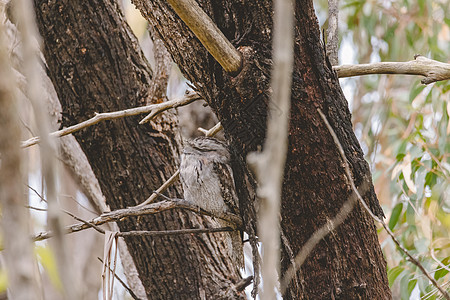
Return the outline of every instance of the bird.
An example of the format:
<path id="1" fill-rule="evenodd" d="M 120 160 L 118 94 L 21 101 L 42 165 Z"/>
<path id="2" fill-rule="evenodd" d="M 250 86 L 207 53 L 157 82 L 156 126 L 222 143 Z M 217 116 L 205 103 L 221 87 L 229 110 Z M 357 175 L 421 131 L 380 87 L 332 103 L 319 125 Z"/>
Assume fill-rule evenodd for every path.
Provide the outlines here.
<path id="1" fill-rule="evenodd" d="M 230 164 L 231 158 L 230 152 L 228 146 L 223 142 L 215 138 L 209 137 L 198 137 L 186 142 L 180 158 L 180 180 L 182 184 L 184 199 L 189 202 L 194 204 L 201 208 L 214 214 L 230 213 L 239 215 L 239 200 L 236 191 L 232 168 Z M 225 234 L 227 239 L 225 244 L 232 259 L 239 267 L 243 267 L 244 260 L 243 255 L 242 237 L 240 231 L 232 231 Z M 226 226 L 236 229 L 236 225 L 224 220 L 218 219 L 219 226 Z"/>

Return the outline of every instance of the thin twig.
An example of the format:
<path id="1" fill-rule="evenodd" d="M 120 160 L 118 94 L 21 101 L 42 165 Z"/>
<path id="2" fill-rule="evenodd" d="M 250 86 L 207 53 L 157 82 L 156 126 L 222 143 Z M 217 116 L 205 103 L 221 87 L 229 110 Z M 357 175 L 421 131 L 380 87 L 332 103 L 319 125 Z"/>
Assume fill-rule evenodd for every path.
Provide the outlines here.
<path id="1" fill-rule="evenodd" d="M 196 92 L 190 91 L 189 91 L 181 98 L 168 101 L 158 104 L 152 104 L 156 107 L 151 110 L 145 111 L 147 112 L 151 112 L 146 117 L 139 122 L 139 124 L 143 124 L 149 121 L 153 118 L 158 114 L 166 110 L 179 107 L 184 106 L 193 102 L 197 100 L 200 100 L 201 98 Z M 150 104 L 146 107 L 151 106 Z"/>
<path id="2" fill-rule="evenodd" d="M 45 208 L 41 208 L 28 205 L 24 206 L 29 209 L 32 209 L 33 210 L 46 212 L 48 210 Z"/>
<path id="3" fill-rule="evenodd" d="M 419 268 L 422 272 L 432 283 L 439 291 L 443 296 L 445 299 L 450 300 L 450 296 L 437 282 L 428 272 L 418 260 L 411 255 L 407 249 L 403 247 L 397 239 L 384 221 L 382 221 L 381 224 L 397 246 L 401 249 L 403 253 L 407 255 L 411 262 Z"/>
<path id="4" fill-rule="evenodd" d="M 101 113 L 96 114 L 95 116 L 87 120 L 69 127 L 50 133 L 50 137 L 61 137 L 70 134 L 98 123 L 105 120 L 110 120 L 147 113 L 151 113 L 151 117 L 152 117 L 166 110 L 186 105 L 201 98 L 195 93 L 189 93 L 189 94 L 181 98 L 174 99 L 163 103 L 150 105 L 113 112 Z M 41 142 L 41 137 L 34 137 L 22 142 L 22 148 L 26 148 Z M 141 122 L 150 120 L 150 115 L 147 118 L 141 121 Z"/>
<path id="5" fill-rule="evenodd" d="M 31 185 L 26 184 L 26 186 L 36 194 L 42 201 L 47 203 L 47 201 L 37 190 L 30 186 Z"/>
<path id="6" fill-rule="evenodd" d="M 149 197 L 143 202 L 135 206 L 136 207 L 141 207 L 154 202 L 159 195 L 166 191 L 168 187 L 169 187 L 177 180 L 178 180 L 180 173 L 178 169 L 171 177 L 160 186 L 157 190 L 153 192 L 151 196 Z"/>
<path id="7" fill-rule="evenodd" d="M 128 292 L 132 298 L 136 300 L 141 300 L 136 295 L 126 284 L 115 272 L 114 274 L 115 278 L 117 279 Z M 96 258 L 103 264 L 104 263 L 102 259 L 99 257 Z M 107 266 L 111 272 L 113 272 L 111 268 L 110 268 L 108 264 Z"/>
<path id="8" fill-rule="evenodd" d="M 96 225 L 88 222 L 83 219 L 80 218 L 76 216 L 70 212 L 66 210 L 64 210 L 62 211 L 76 220 L 81 222 L 90 227 L 94 229 L 100 233 L 105 234 L 105 231 Z"/>
<path id="9" fill-rule="evenodd" d="M 216 125 L 211 128 L 212 129 L 207 130 L 203 128 L 198 128 L 199 131 L 202 132 L 205 136 L 210 137 L 214 136 L 223 129 L 223 128 L 220 122 L 219 121 Z"/>
<path id="10" fill-rule="evenodd" d="M 432 248 L 430 252 L 430 254 L 433 260 L 442 268 L 448 271 L 449 272 L 450 272 L 450 268 L 449 265 L 446 265 L 441 262 L 441 261 L 436 258 L 434 248 Z"/>
<path id="11" fill-rule="evenodd" d="M 218 228 L 205 228 L 185 229 L 173 230 L 151 231 L 137 231 L 117 232 L 117 236 L 121 237 L 140 236 L 149 236 L 153 237 L 162 236 L 170 236 L 188 234 L 195 234 L 210 233 L 225 232 L 234 231 L 235 229 L 228 227 L 220 227 Z"/>
<path id="12" fill-rule="evenodd" d="M 105 213 L 98 217 L 92 219 L 88 221 L 84 221 L 81 223 L 71 225 L 65 228 L 65 233 L 67 234 L 84 230 L 93 226 L 93 225 L 98 226 L 106 223 L 118 221 L 128 217 L 147 215 L 161 213 L 159 212 L 175 209 L 183 209 L 204 215 L 219 218 L 237 225 L 237 229 L 242 227 L 242 221 L 240 217 L 231 213 L 215 214 L 204 210 L 186 201 L 182 200 L 183 201 L 163 201 L 143 206 L 121 209 Z M 44 240 L 52 237 L 52 232 L 46 231 L 48 232 L 42 232 L 34 236 L 32 240 L 37 241 Z"/>

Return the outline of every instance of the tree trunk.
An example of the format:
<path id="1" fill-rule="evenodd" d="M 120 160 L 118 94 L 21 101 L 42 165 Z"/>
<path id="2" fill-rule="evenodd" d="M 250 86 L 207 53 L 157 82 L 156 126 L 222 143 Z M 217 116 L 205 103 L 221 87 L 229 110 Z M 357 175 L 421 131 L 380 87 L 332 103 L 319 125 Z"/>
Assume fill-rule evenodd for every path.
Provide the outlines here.
<path id="1" fill-rule="evenodd" d="M 44 52 L 49 73 L 63 107 L 62 122 L 64 126 L 73 125 L 93 116 L 97 112 L 106 112 L 144 105 L 148 96 L 148 89 L 151 82 L 151 70 L 115 1 L 57 1 L 35 0 L 38 27 L 44 40 Z M 175 116 L 166 112 L 148 125 L 138 125 L 141 116 L 104 122 L 75 134 L 95 173 L 111 209 L 123 208 L 141 203 L 168 178 L 176 171 L 180 146 Z M 221 289 L 227 289 L 241 277 L 228 256 L 221 234 L 210 234 L 163 237 L 130 237 L 125 240 L 133 258 L 148 297 L 152 299 L 198 299 L 211 298 Z M 173 211 L 150 216 L 126 219 L 117 224 L 122 231 L 137 230 L 162 230 L 214 226 L 210 220 L 182 211 Z M 167 192 L 172 197 L 181 198 L 181 188 L 178 183 Z M 241 294 L 232 298 L 241 298 Z"/>
<path id="2" fill-rule="evenodd" d="M 295 48 L 289 145 L 285 174 L 282 205 L 282 228 L 287 241 L 282 252 L 282 275 L 289 266 L 292 258 L 285 249 L 289 246 L 294 254 L 298 253 L 313 232 L 335 216 L 352 192 L 346 180 L 343 163 L 333 139 L 317 111 L 321 109 L 327 117 L 342 144 L 357 187 L 366 186 L 362 195 L 374 213 L 379 216 L 383 214 L 373 189 L 370 172 L 352 128 L 351 115 L 335 74 L 325 56 L 312 1 L 295 1 Z M 150 0 L 133 0 L 165 43 L 168 50 L 182 71 L 213 109 L 224 127 L 226 136 L 239 160 L 244 161 L 247 154 L 261 146 L 265 136 L 271 64 L 272 1 L 203 0 L 198 2 L 226 36 L 244 56 L 243 70 L 235 78 L 225 73 L 219 64 L 211 57 L 193 34 L 175 14 L 166 1 Z M 390 295 L 386 273 L 386 266 L 377 237 L 376 230 L 372 219 L 358 204 L 344 223 L 320 242 L 309 256 L 285 296 L 286 299 L 388 299 Z M 243 176 L 235 176 L 243 205 L 252 205 L 253 197 L 243 196 L 246 192 Z M 247 216 L 243 210 L 245 223 L 254 223 L 254 216 Z M 277 107 L 270 107 L 269 113 L 277 113 Z"/>

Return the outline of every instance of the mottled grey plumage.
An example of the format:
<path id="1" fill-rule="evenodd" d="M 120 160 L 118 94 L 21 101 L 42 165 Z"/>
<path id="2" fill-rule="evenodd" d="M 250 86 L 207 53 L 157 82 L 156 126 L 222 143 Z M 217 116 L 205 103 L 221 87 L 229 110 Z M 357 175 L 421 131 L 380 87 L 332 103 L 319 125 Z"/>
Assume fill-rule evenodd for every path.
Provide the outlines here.
<path id="1" fill-rule="evenodd" d="M 180 169 L 180 177 L 183 187 L 185 200 L 193 203 L 204 209 L 213 213 L 219 213 L 227 212 L 239 214 L 239 202 L 236 192 L 232 170 L 230 164 L 230 154 L 227 145 L 216 139 L 208 137 L 200 137 L 193 140 L 186 142 L 181 158 Z M 242 241 L 239 230 L 229 233 L 230 239 L 227 243 L 231 256 L 239 266 L 243 267 Z M 234 225 L 222 220 L 218 220 L 219 226 L 229 226 L 233 227 Z"/>

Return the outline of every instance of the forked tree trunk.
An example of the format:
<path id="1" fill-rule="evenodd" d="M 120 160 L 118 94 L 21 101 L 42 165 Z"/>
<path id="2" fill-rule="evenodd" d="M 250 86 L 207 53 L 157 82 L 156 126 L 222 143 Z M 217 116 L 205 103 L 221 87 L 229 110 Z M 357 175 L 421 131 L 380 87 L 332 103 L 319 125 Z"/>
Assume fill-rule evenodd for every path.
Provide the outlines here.
<path id="1" fill-rule="evenodd" d="M 333 218 L 351 194 L 351 189 L 347 183 L 343 163 L 331 135 L 317 111 L 318 107 L 324 112 L 342 144 L 357 187 L 366 186 L 362 196 L 377 216 L 383 215 L 373 188 L 370 172 L 352 128 L 351 115 L 337 78 L 325 56 L 321 42 L 319 29 L 311 0 L 295 2 L 295 48 L 289 145 L 284 182 L 282 206 L 282 228 L 287 240 L 282 251 L 282 276 L 290 264 L 292 258 L 286 250 L 287 245 L 296 255 L 314 231 Z M 245 60 L 242 72 L 234 77 L 224 72 L 218 63 L 211 57 L 193 34 L 176 15 L 165 0 L 134 0 L 134 2 L 161 37 L 176 63 L 214 110 L 225 129 L 225 135 L 230 142 L 238 159 L 244 160 L 249 151 L 257 150 L 262 143 L 265 135 L 270 72 L 272 67 L 271 54 L 272 1 L 234 0 L 203 0 L 198 2 L 226 36 L 241 52 Z M 285 299 L 387 299 L 391 297 L 386 274 L 386 265 L 382 254 L 373 220 L 358 204 L 344 223 L 322 240 L 309 256 L 285 295 Z M 239 191 L 244 201 L 255 201 L 242 195 L 247 193 L 241 178 L 237 177 Z M 269 113 L 277 113 L 277 107 L 270 107 Z M 244 220 L 255 221 L 244 214 Z"/>
<path id="2" fill-rule="evenodd" d="M 114 111 L 144 105 L 147 97 L 152 75 L 149 66 L 140 49 L 116 2 L 107 0 L 81 1 L 56 1 L 36 0 L 35 4 L 39 29 L 44 41 L 44 53 L 49 73 L 63 107 L 62 124 L 66 126 L 78 123 L 91 117 L 97 112 Z M 180 146 L 174 114 L 166 113 L 147 125 L 137 125 L 142 116 L 104 122 L 75 134 L 87 157 L 98 179 L 111 210 L 133 206 L 142 202 L 168 178 L 174 173 L 177 167 Z M 189 235 L 151 238 L 145 237 L 129 237 L 126 241 L 149 299 L 198 299 L 211 298 L 222 289 L 227 289 L 240 278 L 239 271 L 227 255 L 222 236 L 218 234 Z M 213 226 L 209 220 L 183 211 L 173 211 L 151 216 L 127 219 L 117 223 L 122 231 L 137 230 L 165 230 L 209 226 Z M 177 184 L 168 191 L 169 196 L 181 198 L 181 186 Z M 235 294 L 233 298 L 242 297 Z"/>

